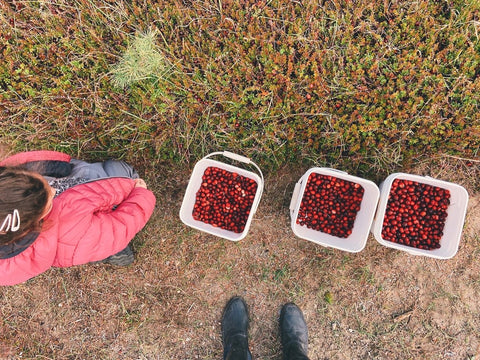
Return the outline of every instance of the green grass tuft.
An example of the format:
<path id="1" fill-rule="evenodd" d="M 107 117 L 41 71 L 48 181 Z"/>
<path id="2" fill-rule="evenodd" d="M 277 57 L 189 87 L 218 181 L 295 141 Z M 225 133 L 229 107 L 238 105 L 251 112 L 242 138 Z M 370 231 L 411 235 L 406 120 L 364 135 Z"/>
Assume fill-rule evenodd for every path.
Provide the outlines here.
<path id="1" fill-rule="evenodd" d="M 168 61 L 156 44 L 157 36 L 157 31 L 151 30 L 143 34 L 136 35 L 133 40 L 124 53 L 118 63 L 114 65 L 111 72 L 113 76 L 112 81 L 115 86 L 119 88 L 124 88 L 140 81 L 150 79 L 157 80 L 166 76 L 171 67 Z"/>

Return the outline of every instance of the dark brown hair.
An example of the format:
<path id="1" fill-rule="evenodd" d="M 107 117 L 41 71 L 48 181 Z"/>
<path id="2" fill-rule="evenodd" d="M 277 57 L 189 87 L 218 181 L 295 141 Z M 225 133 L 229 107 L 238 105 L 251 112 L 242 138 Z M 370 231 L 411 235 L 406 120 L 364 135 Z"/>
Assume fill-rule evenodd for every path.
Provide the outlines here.
<path id="1" fill-rule="evenodd" d="M 0 245 L 11 244 L 26 234 L 32 231 L 39 231 L 41 227 L 41 217 L 44 211 L 48 201 L 48 191 L 43 181 L 39 178 L 35 176 L 35 173 L 14 167 L 0 167 L 0 225 L 9 214 L 12 214 L 15 209 L 18 210 L 20 217 L 20 226 L 19 230 L 14 232 L 10 231 L 4 232 L 0 232 Z"/>

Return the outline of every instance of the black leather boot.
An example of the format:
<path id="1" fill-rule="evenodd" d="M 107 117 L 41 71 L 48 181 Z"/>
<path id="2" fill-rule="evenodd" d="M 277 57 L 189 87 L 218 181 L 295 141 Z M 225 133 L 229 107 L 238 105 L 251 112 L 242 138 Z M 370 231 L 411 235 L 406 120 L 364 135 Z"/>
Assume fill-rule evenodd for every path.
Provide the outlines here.
<path id="1" fill-rule="evenodd" d="M 307 352 L 308 348 L 308 329 L 302 312 L 294 303 L 287 303 L 282 308 L 280 315 L 280 332 L 283 351 L 283 356 L 284 360 L 308 360 Z"/>
<path id="2" fill-rule="evenodd" d="M 251 354 L 248 348 L 248 327 L 249 323 L 247 306 L 241 297 L 232 297 L 224 308 L 221 324 L 222 326 L 222 338 L 224 351 L 223 360 L 251 360 Z"/>

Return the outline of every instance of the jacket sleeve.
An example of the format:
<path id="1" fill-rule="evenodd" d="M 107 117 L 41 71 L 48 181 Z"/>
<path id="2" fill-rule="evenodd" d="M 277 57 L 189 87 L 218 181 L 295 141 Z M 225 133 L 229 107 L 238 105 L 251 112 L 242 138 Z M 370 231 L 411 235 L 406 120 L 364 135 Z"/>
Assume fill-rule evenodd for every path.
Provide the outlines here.
<path id="1" fill-rule="evenodd" d="M 133 180 L 124 178 L 109 178 L 76 186 L 66 191 L 59 196 L 57 206 L 59 226 L 57 255 L 53 266 L 63 267 L 82 264 L 89 262 L 101 260 L 124 249 L 133 238 L 145 225 L 153 213 L 155 202 L 155 197 L 151 191 L 140 187 L 135 188 Z"/>
<path id="2" fill-rule="evenodd" d="M 55 257 L 57 243 L 56 238 L 49 235 L 47 230 L 46 234 L 40 234 L 33 244 L 26 249 L 21 253 L 11 258 L 0 260 L 0 285 L 15 285 L 26 281 L 46 271 L 51 267 Z"/>

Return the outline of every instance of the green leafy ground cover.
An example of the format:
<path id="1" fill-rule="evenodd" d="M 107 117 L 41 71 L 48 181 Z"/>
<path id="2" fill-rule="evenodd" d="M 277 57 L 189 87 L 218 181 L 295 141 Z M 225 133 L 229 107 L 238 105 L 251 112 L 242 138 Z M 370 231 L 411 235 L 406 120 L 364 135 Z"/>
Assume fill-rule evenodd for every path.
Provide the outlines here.
<path id="1" fill-rule="evenodd" d="M 371 176 L 410 164 L 418 159 L 444 154 L 478 157 L 480 128 L 478 112 L 480 50 L 478 17 L 480 5 L 475 1 L 396 1 L 380 2 L 358 1 L 308 1 L 304 2 L 260 1 L 225 2 L 209 1 L 77 1 L 5 1 L 1 6 L 0 76 L 1 136 L 19 149 L 45 147 L 91 158 L 116 156 L 132 161 L 146 160 L 146 164 L 190 162 L 213 150 L 228 149 L 253 158 L 265 168 L 275 169 L 292 162 L 335 166 L 360 175 Z"/>

